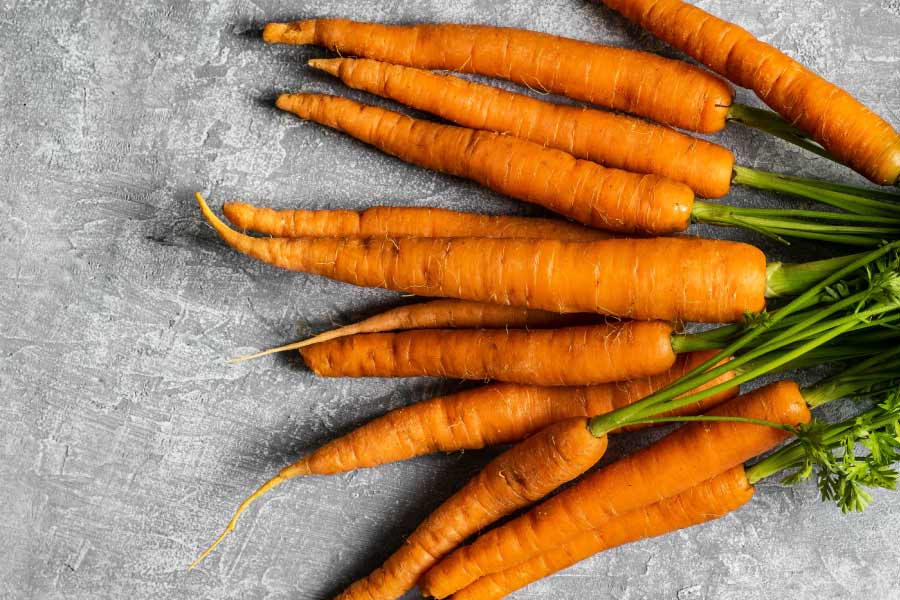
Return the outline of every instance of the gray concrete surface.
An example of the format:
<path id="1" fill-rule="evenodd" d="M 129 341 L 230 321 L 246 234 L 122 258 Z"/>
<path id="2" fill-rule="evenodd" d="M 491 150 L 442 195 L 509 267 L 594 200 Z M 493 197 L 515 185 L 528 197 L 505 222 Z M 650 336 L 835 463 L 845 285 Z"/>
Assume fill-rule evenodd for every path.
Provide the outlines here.
<path id="1" fill-rule="evenodd" d="M 255 33 L 264 20 L 333 15 L 392 22 L 445 21 L 496 23 L 672 53 L 607 10 L 584 0 L 428 1 L 338 0 L 323 3 L 232 0 L 148 2 L 136 0 L 0 0 L 0 506 L 0 599 L 195 598 L 323 599 L 376 566 L 426 514 L 488 460 L 492 453 L 436 456 L 343 476 L 295 481 L 273 493 L 247 514 L 235 535 L 195 573 L 184 568 L 221 528 L 238 501 L 273 472 L 313 446 L 393 407 L 460 387 L 460 383 L 434 381 L 322 381 L 288 359 L 270 359 L 231 367 L 222 358 L 323 329 L 398 303 L 398 296 L 265 268 L 228 250 L 199 218 L 190 193 L 205 190 L 214 204 L 238 198 L 284 207 L 362 207 L 378 203 L 449 207 L 490 212 L 524 212 L 523 207 L 461 181 L 420 171 L 312 124 L 303 124 L 271 108 L 277 91 L 341 89 L 301 65 L 316 50 L 265 47 Z M 516 598 L 720 599 L 900 597 L 900 498 L 878 493 L 876 505 L 863 516 L 845 516 L 818 501 L 812 486 L 790 489 L 766 482 L 749 507 L 716 523 L 606 553 L 520 592 Z M 739 22 L 849 89 L 895 124 L 900 123 L 900 4 L 895 0 L 743 0 L 703 0 L 702 6 Z M 846 171 L 743 129 L 730 128 L 720 137 L 745 164 L 855 181 Z M 743 205 L 778 204 L 775 198 L 738 189 L 729 200 Z M 611 457 L 647 440 L 639 436 L 615 442 Z M 798 244 L 792 257 L 815 256 L 816 248 Z M 775 257 L 785 250 L 762 242 Z"/>

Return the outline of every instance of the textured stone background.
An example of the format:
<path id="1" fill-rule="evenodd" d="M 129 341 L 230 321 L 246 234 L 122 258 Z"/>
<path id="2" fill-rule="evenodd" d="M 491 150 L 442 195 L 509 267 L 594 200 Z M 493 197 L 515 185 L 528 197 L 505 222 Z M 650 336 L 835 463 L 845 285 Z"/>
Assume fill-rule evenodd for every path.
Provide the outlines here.
<path id="1" fill-rule="evenodd" d="M 297 455 L 390 408 L 461 387 L 459 383 L 433 381 L 322 381 L 281 357 L 230 367 L 223 358 L 340 324 L 397 303 L 397 296 L 265 268 L 228 250 L 201 221 L 189 194 L 204 189 L 216 205 L 226 199 L 247 199 L 276 206 L 359 207 L 384 202 L 511 213 L 525 208 L 459 180 L 420 171 L 315 125 L 301 123 L 272 109 L 271 99 L 278 91 L 340 89 L 302 64 L 318 50 L 265 47 L 255 32 L 264 20 L 336 15 L 391 22 L 452 20 L 527 27 L 582 38 L 672 53 L 604 8 L 583 0 L 332 1 L 324 3 L 232 0 L 172 2 L 129 0 L 0 0 L 0 509 L 0 598 L 326 598 L 379 563 L 427 513 L 489 459 L 490 453 L 430 457 L 350 475 L 291 482 L 249 511 L 235 535 L 196 573 L 184 567 L 219 530 L 241 497 Z M 845 516 L 818 501 L 812 486 L 789 490 L 769 482 L 746 509 L 717 523 L 606 553 L 520 593 L 517 598 L 898 598 L 899 500 L 887 493 L 863 516 Z M 703 0 L 702 6 L 744 25 L 854 92 L 896 125 L 900 120 L 900 4 L 895 0 L 743 0 Z M 720 138 L 745 164 L 850 180 L 850 173 L 747 131 L 731 126 Z M 765 195 L 736 190 L 729 201 L 742 204 L 778 203 Z M 615 442 L 611 457 L 647 440 L 635 437 Z M 811 256 L 816 250 L 800 245 L 792 256 Z M 784 251 L 764 244 L 774 257 Z"/>

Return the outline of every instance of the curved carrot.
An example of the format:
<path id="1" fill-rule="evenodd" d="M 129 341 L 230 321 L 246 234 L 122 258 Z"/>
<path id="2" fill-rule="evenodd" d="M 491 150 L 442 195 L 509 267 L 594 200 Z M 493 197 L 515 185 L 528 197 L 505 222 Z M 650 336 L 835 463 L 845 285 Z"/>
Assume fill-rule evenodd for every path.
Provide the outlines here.
<path id="1" fill-rule="evenodd" d="M 385 288 L 425 296 L 449 297 L 539 309 L 562 313 L 591 312 L 628 318 L 718 322 L 740 321 L 747 312 L 758 312 L 764 308 L 767 276 L 765 256 L 753 246 L 732 242 L 691 238 L 616 239 L 594 242 L 569 242 L 546 240 L 407 238 L 396 240 L 254 238 L 232 230 L 216 217 L 198 194 L 197 200 L 206 219 L 231 248 L 274 266 L 321 275 L 360 286 Z"/>
<path id="2" fill-rule="evenodd" d="M 679 494 L 611 519 L 601 527 L 582 533 L 561 545 L 521 564 L 481 578 L 453 595 L 451 600 L 497 600 L 533 582 L 569 567 L 599 552 L 639 540 L 658 536 L 720 518 L 742 507 L 753 497 L 754 489 L 747 479 L 743 466 L 738 466 Z"/>
<path id="3" fill-rule="evenodd" d="M 367 577 L 355 583 L 337 597 L 344 600 L 357 599 L 373 600 L 397 598 L 414 586 L 420 575 L 466 538 L 491 523 L 541 498 L 559 486 L 577 477 L 599 461 L 607 447 L 606 437 L 596 438 L 588 431 L 586 418 L 574 418 L 554 424 L 509 450 L 490 463 L 474 478 L 433 512 L 405 541 L 403 545 L 382 566 Z"/>
<path id="4" fill-rule="evenodd" d="M 700 422 L 686 425 L 654 444 L 591 474 L 579 483 L 548 500 L 524 515 L 479 537 L 474 543 L 457 551 L 430 570 L 420 582 L 420 589 L 427 595 L 444 598 L 472 583 L 480 577 L 503 570 L 531 559 L 584 531 L 602 526 L 614 517 L 678 494 L 780 444 L 789 435 L 786 431 L 760 425 L 734 422 Z M 783 381 L 769 385 L 725 403 L 709 413 L 758 419 L 793 426 L 810 421 L 810 411 L 796 383 Z"/>
<path id="5" fill-rule="evenodd" d="M 672 326 L 662 321 L 629 321 L 618 323 L 540 330 L 420 330 L 391 333 L 362 334 L 338 339 L 300 349 L 304 361 L 317 375 L 327 377 L 401 377 L 432 376 L 481 381 L 490 380 L 547 386 L 584 385 L 618 381 L 661 373 L 672 367 L 676 356 L 671 344 Z"/>
<path id="6" fill-rule="evenodd" d="M 241 503 L 225 531 L 213 547 L 234 528 L 240 515 L 256 500 L 281 483 L 298 476 L 335 474 L 381 465 L 431 453 L 481 449 L 488 446 L 518 442 L 545 429 L 555 423 L 575 418 L 604 414 L 637 401 L 675 381 L 709 359 L 715 351 L 682 354 L 670 370 L 659 375 L 595 386 L 553 388 L 510 384 L 495 384 L 436 398 L 394 410 L 321 447 L 282 470 Z M 681 415 L 698 414 L 734 396 L 738 387 L 733 387 L 704 400 L 671 413 Z M 697 389 L 703 389 L 731 380 L 734 374 L 730 372 Z"/>
<path id="7" fill-rule="evenodd" d="M 296 350 L 335 339 L 363 333 L 378 333 L 391 331 L 441 328 L 458 329 L 483 329 L 506 328 L 519 329 L 574 326 L 582 324 L 597 323 L 601 317 L 594 314 L 571 313 L 563 314 L 512 306 L 448 299 L 442 299 L 397 307 L 358 322 L 328 331 L 307 339 L 251 355 L 233 359 L 227 362 L 240 362 L 283 351 Z"/>
<path id="8" fill-rule="evenodd" d="M 884 185 L 900 184 L 900 134 L 886 121 L 865 106 L 844 90 L 831 83 L 772 46 L 756 38 L 743 28 L 718 18 L 699 8 L 678 0 L 602 0 L 609 6 L 643 27 L 654 35 L 686 53 L 737 84 L 752 89 L 769 106 L 818 142 L 834 156 L 874 182 Z"/>
<path id="9" fill-rule="evenodd" d="M 356 22 L 344 19 L 311 19 L 292 23 L 270 23 L 264 28 L 263 39 L 269 43 L 312 44 L 323 46 L 342 55 L 352 55 L 420 68 L 451 70 L 507 79 L 534 89 L 542 90 L 644 116 L 656 121 L 695 131 L 712 132 L 722 129 L 733 95 L 729 85 L 714 75 L 682 62 L 639 51 L 578 41 L 537 32 L 487 26 L 454 24 L 397 26 Z"/>
<path id="10" fill-rule="evenodd" d="M 734 163 L 734 155 L 722 146 L 681 133 L 673 129 L 624 115 L 552 103 L 452 76 L 366 59 L 311 59 L 310 66 L 337 76 L 348 86 L 394 100 L 411 107 L 431 113 L 465 127 L 505 133 L 569 153 L 576 157 L 611 167 L 639 173 L 655 173 L 686 184 L 702 197 L 715 198 L 723 197 L 730 189 Z"/>
<path id="11" fill-rule="evenodd" d="M 561 220 L 541 218 L 485 215 L 434 208 L 402 207 L 374 207 L 362 211 L 344 210 L 276 210 L 256 207 L 243 203 L 230 202 L 223 205 L 223 211 L 228 220 L 238 228 L 278 237 L 331 237 L 364 238 L 435 237 L 445 238 L 472 237 L 533 239 L 556 239 L 568 241 L 594 241 L 610 238 L 609 233 Z"/>
<path id="12" fill-rule="evenodd" d="M 537 204 L 584 224 L 615 232 L 660 234 L 684 231 L 689 225 L 694 199 L 693 191 L 684 184 L 656 175 L 640 174 L 603 167 L 593 162 L 575 159 L 572 155 L 515 137 L 430 122 L 341 97 L 317 94 L 282 94 L 277 101 L 278 107 L 303 119 L 310 120 L 348 134 L 404 161 L 429 169 L 473 180 L 493 190 L 517 199 Z"/>

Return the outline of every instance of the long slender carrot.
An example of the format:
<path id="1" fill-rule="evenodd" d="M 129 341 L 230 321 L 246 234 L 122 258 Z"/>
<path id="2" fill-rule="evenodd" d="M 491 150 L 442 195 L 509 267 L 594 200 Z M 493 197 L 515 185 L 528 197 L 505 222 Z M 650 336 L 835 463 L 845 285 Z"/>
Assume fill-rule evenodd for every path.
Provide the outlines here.
<path id="1" fill-rule="evenodd" d="M 754 487 L 749 483 L 743 466 L 738 466 L 677 495 L 612 518 L 601 527 L 582 533 L 563 544 L 521 564 L 481 578 L 452 595 L 452 600 L 497 600 L 537 580 L 557 572 L 600 552 L 642 539 L 658 536 L 720 518 L 742 507 L 753 497 Z"/>
<path id="2" fill-rule="evenodd" d="M 676 356 L 671 343 L 672 328 L 670 324 L 659 321 L 629 321 L 597 325 L 540 330 L 421 330 L 391 333 L 359 334 L 300 349 L 306 365 L 321 377 L 399 377 L 434 376 L 481 381 L 491 380 L 547 386 L 586 385 L 616 381 L 662 373 L 673 366 Z"/>
<path id="3" fill-rule="evenodd" d="M 482 238 L 371 240 L 332 238 L 301 239 L 255 238 L 235 232 L 216 217 L 198 194 L 197 200 L 206 219 L 226 242 L 236 250 L 274 266 L 316 274 L 367 287 L 379 287 L 426 296 L 448 297 L 547 310 L 560 313 L 591 312 L 635 319 L 655 319 L 706 322 L 728 322 L 741 320 L 747 312 L 759 312 L 764 306 L 767 289 L 767 268 L 763 252 L 747 244 L 690 238 L 614 239 L 595 242 L 564 242 L 556 240 L 519 240 Z"/>
<path id="4" fill-rule="evenodd" d="M 678 0 L 602 0 L 609 6 L 643 27 L 654 35 L 686 53 L 737 84 L 752 89 L 768 105 L 817 141 L 834 156 L 874 182 L 884 185 L 900 184 L 900 134 L 886 121 L 865 106 L 844 90 L 831 83 L 772 46 L 756 38 L 743 28 L 718 18 L 699 8 Z"/>
<path id="5" fill-rule="evenodd" d="M 391 331 L 441 328 L 458 329 L 519 329 L 561 327 L 598 323 L 600 318 L 597 314 L 581 313 L 562 314 L 513 306 L 448 299 L 441 299 L 397 307 L 358 322 L 328 331 L 310 338 L 247 356 L 234 359 L 228 362 L 240 362 L 283 351 L 296 350 L 335 339 L 363 333 L 379 333 Z"/>
<path id="6" fill-rule="evenodd" d="M 234 528 L 241 514 L 256 500 L 278 485 L 298 476 L 334 474 L 381 465 L 431 453 L 481 449 L 488 446 L 518 442 L 545 429 L 555 423 L 575 418 L 604 414 L 633 403 L 678 379 L 711 357 L 713 352 L 698 352 L 679 356 L 674 366 L 663 374 L 626 381 L 593 386 L 554 388 L 508 384 L 495 384 L 436 398 L 392 411 L 325 445 L 283 469 L 242 502 L 215 546 Z M 699 414 L 734 396 L 738 388 L 734 387 L 670 414 L 675 415 Z M 726 382 L 734 378 L 730 371 L 699 389 Z"/>
<path id="7" fill-rule="evenodd" d="M 355 583 L 338 597 L 342 599 L 394 599 L 413 587 L 421 574 L 467 537 L 500 518 L 541 498 L 557 487 L 583 473 L 597 462 L 606 451 L 607 438 L 596 438 L 588 431 L 586 419 L 582 417 L 559 422 L 543 430 L 501 455 L 429 516 L 382 566 L 366 578 Z"/>
<path id="8" fill-rule="evenodd" d="M 561 220 L 526 217 L 485 215 L 434 208 L 402 207 L 374 207 L 362 211 L 344 210 L 275 210 L 268 208 L 260 208 L 244 203 L 229 202 L 223 205 L 223 212 L 230 222 L 239 228 L 279 237 L 330 237 L 363 238 L 435 237 L 444 238 L 471 237 L 534 239 L 556 239 L 568 241 L 594 241 L 610 238 L 610 233 Z"/>
<path id="9" fill-rule="evenodd" d="M 344 19 L 312 19 L 291 23 L 268 23 L 262 36 L 266 42 L 323 46 L 342 55 L 360 56 L 397 64 L 430 69 L 444 69 L 504 78 L 526 86 L 648 117 L 653 120 L 696 131 L 711 132 L 722 129 L 733 98 L 729 85 L 714 75 L 682 62 L 639 51 L 584 42 L 536 32 L 486 26 L 453 24 L 396 26 L 356 22 Z"/>
<path id="10" fill-rule="evenodd" d="M 608 523 L 613 517 L 659 501 L 682 492 L 776 446 L 789 436 L 786 431 L 760 425 L 730 421 L 690 423 L 654 444 L 591 474 L 578 484 L 551 498 L 524 515 L 479 537 L 472 545 L 459 549 L 430 570 L 420 582 L 420 589 L 427 595 L 442 599 L 467 586 L 482 576 L 501 571 L 535 557 L 580 533 Z M 711 415 L 751 418 L 792 426 L 808 422 L 811 414 L 799 387 L 792 382 L 777 382 L 732 400 L 711 411 Z"/>
<path id="11" fill-rule="evenodd" d="M 348 134 L 402 160 L 429 169 L 469 179 L 505 195 L 542 206 L 584 224 L 615 232 L 661 234 L 684 231 L 688 227 L 694 200 L 693 191 L 685 184 L 653 174 L 641 174 L 603 167 L 593 162 L 576 159 L 570 154 L 515 137 L 426 121 L 341 97 L 319 94 L 281 94 L 276 103 L 280 109 Z"/>
<path id="12" fill-rule="evenodd" d="M 431 113 L 465 127 L 509 134 L 610 167 L 641 173 L 655 173 L 686 184 L 702 197 L 717 198 L 729 193 L 735 158 L 726 148 L 663 126 L 619 114 L 551 103 L 460 78 L 373 60 L 337 58 L 310 60 L 309 65 L 338 77 L 348 86 L 394 100 L 411 107 Z"/>

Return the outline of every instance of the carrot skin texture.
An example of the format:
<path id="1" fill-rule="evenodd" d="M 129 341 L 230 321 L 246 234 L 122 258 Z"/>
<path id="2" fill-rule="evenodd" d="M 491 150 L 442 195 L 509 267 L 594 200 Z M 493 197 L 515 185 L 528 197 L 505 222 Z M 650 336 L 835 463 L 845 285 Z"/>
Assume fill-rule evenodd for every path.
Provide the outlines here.
<path id="1" fill-rule="evenodd" d="M 875 183 L 889 185 L 900 183 L 900 135 L 891 125 L 844 90 L 831 83 L 772 46 L 756 38 L 743 28 L 718 18 L 699 8 L 678 0 L 603 0 L 607 5 L 643 27 L 656 36 L 691 56 L 740 86 L 752 89 L 767 105 L 808 134 L 837 158 Z"/>
<path id="2" fill-rule="evenodd" d="M 692 190 L 685 184 L 652 174 L 641 174 L 603 167 L 593 162 L 576 159 L 570 154 L 514 137 L 416 119 L 391 111 L 340 97 L 318 94 L 282 94 L 275 103 L 282 110 L 348 134 L 406 162 L 436 171 L 473 180 L 490 189 L 517 199 L 536 204 L 590 226 L 621 233 L 664 234 L 684 231 L 689 226 L 694 197 Z"/>
<path id="3" fill-rule="evenodd" d="M 753 246 L 732 242 L 688 238 L 618 239 L 581 243 L 544 240 L 408 238 L 395 240 L 253 238 L 228 228 L 198 196 L 203 215 L 228 245 L 237 251 L 277 267 L 321 275 L 363 287 L 378 287 L 425 296 L 436 296 L 533 308 L 561 313 L 589 312 L 633 319 L 706 322 L 739 322 L 746 312 L 758 312 L 765 307 L 766 261 L 762 252 Z"/>
<path id="4" fill-rule="evenodd" d="M 524 515 L 479 537 L 473 544 L 459 549 L 430 570 L 419 584 L 423 593 L 438 598 L 445 598 L 482 577 L 525 562 L 585 531 L 602 526 L 614 517 L 660 501 L 680 493 L 777 446 L 789 436 L 784 430 L 736 422 L 699 422 L 686 425 L 654 444 L 589 475 L 578 484 L 544 502 Z M 794 382 L 782 381 L 764 387 L 734 399 L 712 410 L 709 414 L 748 417 L 789 425 L 807 423 L 811 415 L 798 386 Z"/>
<path id="5" fill-rule="evenodd" d="M 292 23 L 270 23 L 264 28 L 263 39 L 270 43 L 313 44 L 325 47 L 344 56 L 352 55 L 419 68 L 457 71 L 507 79 L 525 86 L 647 117 L 652 120 L 695 131 L 712 132 L 722 129 L 733 95 L 729 85 L 716 76 L 680 61 L 668 59 L 653 54 L 559 37 L 538 32 L 486 26 L 453 24 L 397 26 L 357 22 L 344 19 L 311 19 Z"/>
<path id="6" fill-rule="evenodd" d="M 673 382 L 711 357 L 714 352 L 698 352 L 679 356 L 671 369 L 659 375 L 600 385 L 571 387 L 544 387 L 513 384 L 493 384 L 421 402 L 392 411 L 321 447 L 286 469 L 286 475 L 328 475 L 400 461 L 431 453 L 481 449 L 489 446 L 518 442 L 557 422 L 572 418 L 600 415 L 633 403 Z M 720 404 L 738 393 L 734 387 L 693 405 L 680 409 L 677 414 L 698 414 Z M 729 373 L 702 387 L 709 387 L 733 379 L 733 374 Z"/>
<path id="7" fill-rule="evenodd" d="M 608 439 L 593 437 L 587 428 L 587 419 L 582 417 L 559 422 L 543 430 L 496 458 L 458 492 L 439 507 L 413 532 L 400 549 L 387 559 L 384 565 L 364 579 L 358 581 L 337 597 L 342 600 L 393 600 L 412 588 L 422 573 L 466 538 L 491 523 L 541 498 L 561 485 L 579 476 L 600 460 L 606 449 Z"/>
<path id="8" fill-rule="evenodd" d="M 320 377 L 405 377 L 430 376 L 481 381 L 488 380 L 546 386 L 587 385 L 618 381 L 662 373 L 673 366 L 676 357 L 671 344 L 672 326 L 659 321 L 627 321 L 629 322 L 540 330 L 419 330 L 390 333 L 361 334 L 342 338 L 300 349 L 304 362 Z"/>
<path id="9" fill-rule="evenodd" d="M 555 104 L 453 76 L 365 59 L 311 59 L 310 65 L 338 77 L 348 86 L 400 102 L 413 108 L 431 113 L 465 127 L 508 134 L 569 153 L 578 158 L 592 161 L 608 167 L 641 173 L 654 173 L 686 184 L 701 197 L 720 198 L 730 191 L 735 156 L 726 148 L 666 127 L 628 116 L 584 108 Z"/>
<path id="10" fill-rule="evenodd" d="M 568 241 L 595 241 L 612 237 L 606 232 L 556 219 L 507 216 L 492 216 L 434 208 L 374 207 L 362 211 L 344 210 L 276 210 L 256 207 L 243 203 L 232 202 L 223 204 L 223 212 L 230 222 L 238 228 L 272 236 L 293 238 L 306 237 L 385 238 L 414 237 L 438 237 L 442 238 L 475 237 L 528 239 L 558 239 Z"/>
<path id="11" fill-rule="evenodd" d="M 497 600 L 537 580 L 567 568 L 600 552 L 643 539 L 659 536 L 720 518 L 742 507 L 753 497 L 754 489 L 747 480 L 743 466 L 738 466 L 679 494 L 611 519 L 601 527 L 580 534 L 557 547 L 514 567 L 481 578 L 452 596 L 452 600 Z"/>

